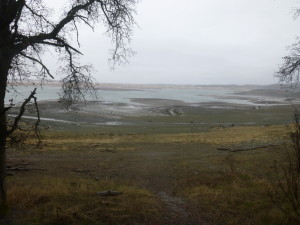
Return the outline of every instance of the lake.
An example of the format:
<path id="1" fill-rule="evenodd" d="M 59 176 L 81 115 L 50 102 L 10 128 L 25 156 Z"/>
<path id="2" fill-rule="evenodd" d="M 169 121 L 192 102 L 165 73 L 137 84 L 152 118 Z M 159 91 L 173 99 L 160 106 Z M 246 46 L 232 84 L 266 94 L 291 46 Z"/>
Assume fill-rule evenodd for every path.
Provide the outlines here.
<path id="1" fill-rule="evenodd" d="M 248 99 L 234 94 L 234 90 L 224 86 L 224 88 L 211 88 L 207 87 L 203 88 L 183 88 L 179 86 L 178 88 L 162 88 L 130 89 L 119 88 L 103 89 L 98 88 L 97 92 L 99 101 L 104 102 L 133 104 L 132 99 L 164 99 L 181 101 L 190 104 L 195 103 L 216 102 L 222 102 L 238 104 L 254 104 Z M 15 104 L 19 103 L 29 96 L 30 92 L 35 88 L 32 86 L 18 86 L 14 89 L 9 88 L 6 98 L 5 103 L 8 104 L 11 98 Z M 36 96 L 39 101 L 51 101 L 59 99 L 60 86 L 44 86 L 42 87 L 38 87 Z M 86 96 L 86 100 L 93 101 L 98 100 L 94 97 L 90 96 Z"/>

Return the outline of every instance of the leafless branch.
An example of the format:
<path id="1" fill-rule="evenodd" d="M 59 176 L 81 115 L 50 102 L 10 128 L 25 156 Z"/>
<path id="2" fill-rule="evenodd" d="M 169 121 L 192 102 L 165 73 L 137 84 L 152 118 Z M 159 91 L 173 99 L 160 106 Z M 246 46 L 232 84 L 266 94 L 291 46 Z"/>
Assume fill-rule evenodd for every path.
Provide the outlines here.
<path id="1" fill-rule="evenodd" d="M 32 14 L 33 15 L 35 16 L 33 17 L 37 17 L 41 19 L 45 22 L 53 27 L 54 27 L 54 24 L 49 20 L 41 13 L 39 13 L 35 10 L 31 8 L 28 4 L 24 3 L 26 4 L 24 5 Z"/>
<path id="2" fill-rule="evenodd" d="M 34 103 L 37 115 L 37 120 L 35 124 L 34 129 L 36 135 L 39 140 L 40 142 L 41 140 L 41 133 L 39 127 L 40 121 L 41 123 L 40 117 L 40 113 L 37 101 L 37 98 L 34 96 L 33 95 Z"/>
<path id="3" fill-rule="evenodd" d="M 35 105 L 36 103 L 36 96 L 35 98 L 36 91 L 36 87 L 31 93 L 28 98 L 25 99 L 20 108 L 20 109 L 19 113 L 14 120 L 14 121 L 10 129 L 10 130 L 7 131 L 7 136 L 13 135 L 12 134 L 18 127 L 18 125 L 23 116 L 25 112 L 25 108 L 27 104 L 32 100 L 30 99 L 34 99 Z M 38 125 L 40 121 L 39 112 L 38 108 L 36 108 L 37 110 L 37 114 L 38 122 L 35 124 Z"/>
<path id="4" fill-rule="evenodd" d="M 54 79 L 54 77 L 50 72 L 49 70 L 45 65 L 40 59 L 37 59 L 27 55 L 26 54 L 21 52 L 20 54 L 24 57 L 29 59 L 33 61 L 34 62 L 38 63 L 47 74 L 53 79 Z"/>
<path id="5" fill-rule="evenodd" d="M 289 47 L 291 53 L 287 56 L 283 57 L 283 62 L 279 69 L 276 72 L 274 76 L 278 78 L 281 83 L 290 88 L 294 88 L 298 86 L 299 85 L 300 65 L 300 40 L 298 39 L 296 43 Z"/>

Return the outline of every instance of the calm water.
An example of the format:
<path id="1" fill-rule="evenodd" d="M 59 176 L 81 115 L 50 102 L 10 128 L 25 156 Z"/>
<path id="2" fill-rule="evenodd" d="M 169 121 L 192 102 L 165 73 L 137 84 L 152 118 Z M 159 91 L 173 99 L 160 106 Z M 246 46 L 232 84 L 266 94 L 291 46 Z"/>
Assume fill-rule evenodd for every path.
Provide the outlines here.
<path id="1" fill-rule="evenodd" d="M 228 96 L 232 96 L 232 91 L 228 90 L 216 89 L 146 89 L 144 90 L 98 90 L 98 96 L 100 101 L 110 102 L 115 103 L 132 103 L 130 99 L 137 98 L 145 98 L 152 99 L 150 98 L 166 99 L 183 101 L 189 103 L 196 103 L 216 101 L 223 102 L 245 104 L 253 104 L 246 100 L 232 99 L 228 99 L 218 98 L 218 96 L 224 97 Z M 9 99 L 13 99 L 15 104 L 21 102 L 29 96 L 30 92 L 35 88 L 31 86 L 20 86 L 16 88 L 16 92 L 10 89 L 8 93 L 7 92 L 6 101 L 7 104 Z M 59 93 L 60 87 L 50 86 L 45 86 L 42 88 L 38 88 L 36 97 L 37 97 L 39 101 L 48 100 L 55 100 L 59 99 Z M 95 100 L 91 96 L 87 96 L 87 100 Z"/>

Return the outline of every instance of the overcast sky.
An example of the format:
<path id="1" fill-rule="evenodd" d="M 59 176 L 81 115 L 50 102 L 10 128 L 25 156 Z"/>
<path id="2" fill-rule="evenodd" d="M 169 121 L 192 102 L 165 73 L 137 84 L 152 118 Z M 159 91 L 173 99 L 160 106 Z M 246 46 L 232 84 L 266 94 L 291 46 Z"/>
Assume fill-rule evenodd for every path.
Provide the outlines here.
<path id="1" fill-rule="evenodd" d="M 80 36 L 81 50 L 84 54 L 81 62 L 94 64 L 95 71 L 94 76 L 99 82 L 110 83 L 155 83 L 190 84 L 269 84 L 278 82 L 273 76 L 274 72 L 282 62 L 282 57 L 288 53 L 287 47 L 293 43 L 300 32 L 300 17 L 297 21 L 293 19 L 293 9 L 300 6 L 299 1 L 295 0 L 188 0 L 184 1 L 174 0 L 143 0 L 138 4 L 136 20 L 140 28 L 135 28 L 134 36 L 130 46 L 138 53 L 130 60 L 130 64 L 116 68 L 116 70 L 111 71 L 108 62 L 108 51 L 112 46 L 108 38 L 104 35 L 105 29 L 99 25 L 94 33 L 88 29 L 83 29 Z M 60 1 L 56 0 L 50 2 L 53 4 Z"/>

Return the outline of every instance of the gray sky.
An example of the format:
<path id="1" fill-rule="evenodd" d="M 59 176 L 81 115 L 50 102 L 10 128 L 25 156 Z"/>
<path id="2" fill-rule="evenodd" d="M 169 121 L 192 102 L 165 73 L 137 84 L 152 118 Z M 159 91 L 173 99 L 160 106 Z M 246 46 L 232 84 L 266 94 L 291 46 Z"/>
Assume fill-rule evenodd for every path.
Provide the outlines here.
<path id="1" fill-rule="evenodd" d="M 108 62 L 108 51 L 112 46 L 109 39 L 104 35 L 105 29 L 99 25 L 94 33 L 87 28 L 83 28 L 80 36 L 81 50 L 84 54 L 81 62 L 94 64 L 95 71 L 94 77 L 100 82 L 109 83 L 162 83 L 185 84 L 268 84 L 278 82 L 273 76 L 274 71 L 280 66 L 283 57 L 288 52 L 286 47 L 295 42 L 297 34 L 300 34 L 300 18 L 294 21 L 292 10 L 300 6 L 299 1 L 295 0 L 188 0 L 184 1 L 174 0 L 143 0 L 138 4 L 136 20 L 140 28 L 136 28 L 131 45 L 136 54 L 130 61 L 129 65 L 118 67 L 111 72 Z M 56 0 L 50 3 L 55 4 L 60 1 Z"/>

